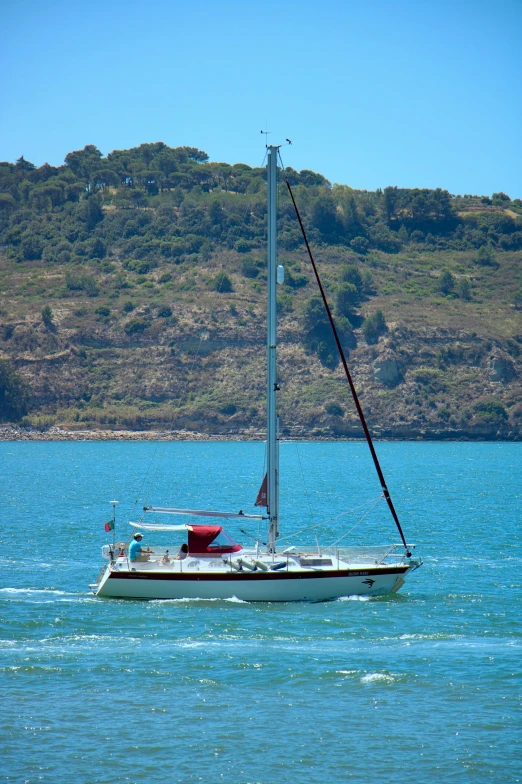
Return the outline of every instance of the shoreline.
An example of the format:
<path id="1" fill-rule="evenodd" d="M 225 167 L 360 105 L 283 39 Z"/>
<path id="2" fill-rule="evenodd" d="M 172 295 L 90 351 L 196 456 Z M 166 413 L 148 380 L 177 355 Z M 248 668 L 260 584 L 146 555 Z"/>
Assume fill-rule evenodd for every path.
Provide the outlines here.
<path id="1" fill-rule="evenodd" d="M 182 430 L 123 430 L 102 429 L 72 430 L 55 426 L 42 430 L 11 425 L 0 426 L 0 441 L 177 441 L 265 441 L 266 434 L 253 431 L 210 433 L 202 433 L 198 431 Z M 522 436 L 518 433 L 466 433 L 451 431 L 425 431 L 421 433 L 415 432 L 409 433 L 373 432 L 372 439 L 376 441 L 395 441 L 440 442 L 454 441 L 467 442 L 521 442 Z M 337 434 L 329 432 L 320 432 L 307 433 L 282 434 L 281 441 L 365 441 L 364 434 L 357 435 Z"/>

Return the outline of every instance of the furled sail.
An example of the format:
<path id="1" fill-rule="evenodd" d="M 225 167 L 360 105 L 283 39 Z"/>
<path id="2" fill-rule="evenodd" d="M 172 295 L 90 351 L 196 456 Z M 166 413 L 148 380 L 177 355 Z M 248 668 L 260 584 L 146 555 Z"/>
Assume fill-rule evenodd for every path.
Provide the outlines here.
<path id="1" fill-rule="evenodd" d="M 254 506 L 260 506 L 267 507 L 267 475 L 266 473 L 260 488 Z"/>

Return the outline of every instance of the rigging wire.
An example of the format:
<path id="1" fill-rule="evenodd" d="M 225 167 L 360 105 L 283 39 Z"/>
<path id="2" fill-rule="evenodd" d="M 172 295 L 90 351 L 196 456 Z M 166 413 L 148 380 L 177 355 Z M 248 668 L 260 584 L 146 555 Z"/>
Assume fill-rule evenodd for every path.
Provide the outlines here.
<path id="1" fill-rule="evenodd" d="M 384 496 L 381 494 L 375 501 L 371 507 L 362 516 L 355 524 L 355 525 L 338 539 L 329 546 L 333 547 L 336 546 L 358 526 L 373 510 Z"/>
<path id="2" fill-rule="evenodd" d="M 303 223 L 288 179 L 285 176 L 285 182 L 291 198 L 308 254 L 316 279 L 337 347 L 350 388 L 352 395 L 365 435 L 385 498 L 406 550 L 407 557 L 411 556 L 397 513 L 387 487 L 373 443 L 348 366 L 342 346 L 318 271 L 315 261 L 313 257 Z M 282 166 L 284 172 L 284 167 L 281 155 L 278 150 Z"/>
<path id="3" fill-rule="evenodd" d="M 305 497 L 309 508 L 309 513 L 312 520 L 314 519 L 314 513 L 311 505 L 306 483 L 304 478 L 304 474 L 302 466 L 301 459 L 298 442 L 294 441 L 298 458 L 299 466 L 301 475 L 302 485 L 304 492 Z M 316 536 L 316 542 L 319 549 L 319 543 Z"/>
<path id="4" fill-rule="evenodd" d="M 377 498 L 372 499 L 361 504 L 340 514 L 299 530 L 288 535 L 280 537 L 279 541 L 283 541 L 290 538 L 305 532 L 322 527 L 329 523 L 340 519 L 348 515 L 369 504 L 374 504 L 369 511 L 371 511 L 383 497 L 381 493 Z M 362 519 L 368 514 L 365 513 Z"/>

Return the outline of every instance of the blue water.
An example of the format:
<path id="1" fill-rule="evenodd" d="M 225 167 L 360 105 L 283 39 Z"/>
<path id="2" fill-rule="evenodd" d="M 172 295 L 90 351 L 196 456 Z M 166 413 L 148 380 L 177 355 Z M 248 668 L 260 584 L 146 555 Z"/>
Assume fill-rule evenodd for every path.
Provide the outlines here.
<path id="1" fill-rule="evenodd" d="M 521 476 L 522 443 L 381 443 L 376 446 L 409 541 L 417 543 L 425 565 L 410 576 L 400 595 L 370 599 L 362 597 L 315 604 L 253 605 L 239 602 L 179 601 L 145 602 L 95 599 L 86 589 L 101 569 L 100 546 L 108 540 L 102 525 L 110 518 L 110 500 L 119 499 L 117 538 L 122 538 L 143 502 L 250 510 L 263 474 L 263 445 L 254 443 L 87 443 L 0 442 L 2 473 L 0 587 L 1 738 L 0 779 L 15 782 L 162 782 L 229 782 L 241 784 L 311 784 L 384 781 L 390 784 L 445 782 L 502 783 L 522 780 Z M 282 521 L 285 534 L 328 519 L 320 539 L 330 544 L 357 523 L 366 508 L 340 516 L 380 494 L 365 444 L 338 443 L 282 443 Z M 399 541 L 390 516 L 381 503 L 343 543 Z M 233 522 L 226 529 L 244 541 Z M 302 533 L 298 541 L 313 541 L 312 533 Z"/>

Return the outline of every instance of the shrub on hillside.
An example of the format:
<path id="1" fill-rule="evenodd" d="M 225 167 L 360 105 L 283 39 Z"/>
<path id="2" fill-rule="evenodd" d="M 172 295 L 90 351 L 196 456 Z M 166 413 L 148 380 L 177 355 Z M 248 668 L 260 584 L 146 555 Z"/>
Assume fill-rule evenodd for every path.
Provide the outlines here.
<path id="1" fill-rule="evenodd" d="M 337 402 L 331 401 L 326 404 L 324 408 L 325 408 L 326 413 L 332 416 L 342 417 L 344 414 L 344 410 Z"/>
<path id="2" fill-rule="evenodd" d="M 363 237 L 355 237 L 350 243 L 350 247 L 357 253 L 362 254 L 367 254 L 370 244 L 368 240 Z"/>
<path id="3" fill-rule="evenodd" d="M 391 231 L 385 224 L 379 223 L 369 230 L 370 241 L 372 246 L 388 253 L 396 253 L 400 251 L 401 247 L 401 242 L 398 238 L 395 233 Z"/>
<path id="4" fill-rule="evenodd" d="M 261 271 L 261 263 L 258 259 L 254 259 L 250 257 L 248 257 L 241 260 L 240 268 L 243 275 L 248 278 L 257 278 Z"/>
<path id="5" fill-rule="evenodd" d="M 134 318 L 129 321 L 124 327 L 126 334 L 130 336 L 142 334 L 150 325 L 151 323 L 141 318 Z"/>
<path id="6" fill-rule="evenodd" d="M 495 400 L 485 400 L 476 402 L 474 409 L 477 420 L 485 424 L 494 427 L 501 427 L 508 419 L 508 415 L 502 403 Z"/>
<path id="7" fill-rule="evenodd" d="M 53 319 L 54 315 L 52 309 L 48 303 L 42 309 L 41 314 L 44 325 L 50 330 L 54 325 Z"/>
<path id="8" fill-rule="evenodd" d="M 101 318 L 102 319 L 108 319 L 108 316 L 109 318 L 111 312 L 109 308 L 105 306 L 101 306 L 95 309 L 95 314 Z"/>
<path id="9" fill-rule="evenodd" d="M 471 289 L 471 284 L 467 278 L 462 278 L 458 280 L 456 287 L 456 292 L 459 297 L 460 298 L 467 301 L 471 300 L 472 296 Z"/>
<path id="10" fill-rule="evenodd" d="M 377 310 L 377 311 L 365 319 L 362 329 L 365 339 L 368 344 L 376 344 L 381 336 L 387 332 L 388 330 L 382 310 Z"/>
<path id="11" fill-rule="evenodd" d="M 451 272 L 447 268 L 440 273 L 437 284 L 438 290 L 442 293 L 446 295 L 452 293 L 455 287 L 455 280 Z"/>
<path id="12" fill-rule="evenodd" d="M 324 366 L 334 368 L 338 362 L 338 352 L 330 323 L 321 298 L 314 296 L 306 303 L 303 313 L 304 330 L 303 341 L 307 349 L 316 353 Z M 355 343 L 352 326 L 348 318 L 338 315 L 335 320 L 338 333 L 344 348 L 353 347 Z"/>
<path id="13" fill-rule="evenodd" d="M 353 314 L 353 310 L 360 304 L 360 296 L 356 286 L 352 283 L 345 282 L 339 285 L 336 290 L 336 303 L 335 308 L 337 314 L 349 318 Z"/>
<path id="14" fill-rule="evenodd" d="M 31 235 L 26 237 L 21 241 L 20 248 L 22 259 L 29 261 L 41 259 L 44 248 L 44 245 L 40 238 L 36 236 Z"/>
<path id="15" fill-rule="evenodd" d="M 148 260 L 136 259 L 128 259 L 123 262 L 123 267 L 128 270 L 134 272 L 139 275 L 144 275 L 150 272 L 153 266 L 154 266 L 152 262 Z"/>
<path id="16" fill-rule="evenodd" d="M 474 258 L 474 262 L 482 266 L 489 266 L 494 267 L 498 266 L 496 259 L 495 253 L 491 245 L 483 245 L 483 246 L 479 248 Z"/>
<path id="17" fill-rule="evenodd" d="M 522 231 L 518 231 L 510 234 L 503 234 L 499 236 L 498 242 L 503 249 L 512 251 L 521 250 L 522 248 Z"/>
<path id="18" fill-rule="evenodd" d="M 341 269 L 340 278 L 342 282 L 349 283 L 353 284 L 356 288 L 359 293 L 362 293 L 364 285 L 363 281 L 363 277 L 358 267 L 354 265 L 344 265 Z"/>
<path id="19" fill-rule="evenodd" d="M 294 289 L 302 288 L 308 284 L 308 278 L 304 275 L 297 271 L 293 271 L 290 267 L 285 268 L 285 278 L 284 283 Z"/>
<path id="20" fill-rule="evenodd" d="M 288 293 L 282 293 L 277 295 L 277 306 L 278 310 L 281 314 L 293 312 L 293 303 L 292 296 Z"/>
<path id="21" fill-rule="evenodd" d="M 247 253 L 252 250 L 253 243 L 243 238 L 239 238 L 234 244 L 235 250 L 239 253 Z"/>
<path id="22" fill-rule="evenodd" d="M 209 283 L 210 287 L 214 290 L 220 293 L 229 293 L 233 291 L 232 283 L 229 277 L 226 272 L 220 270 L 216 275 Z"/>

